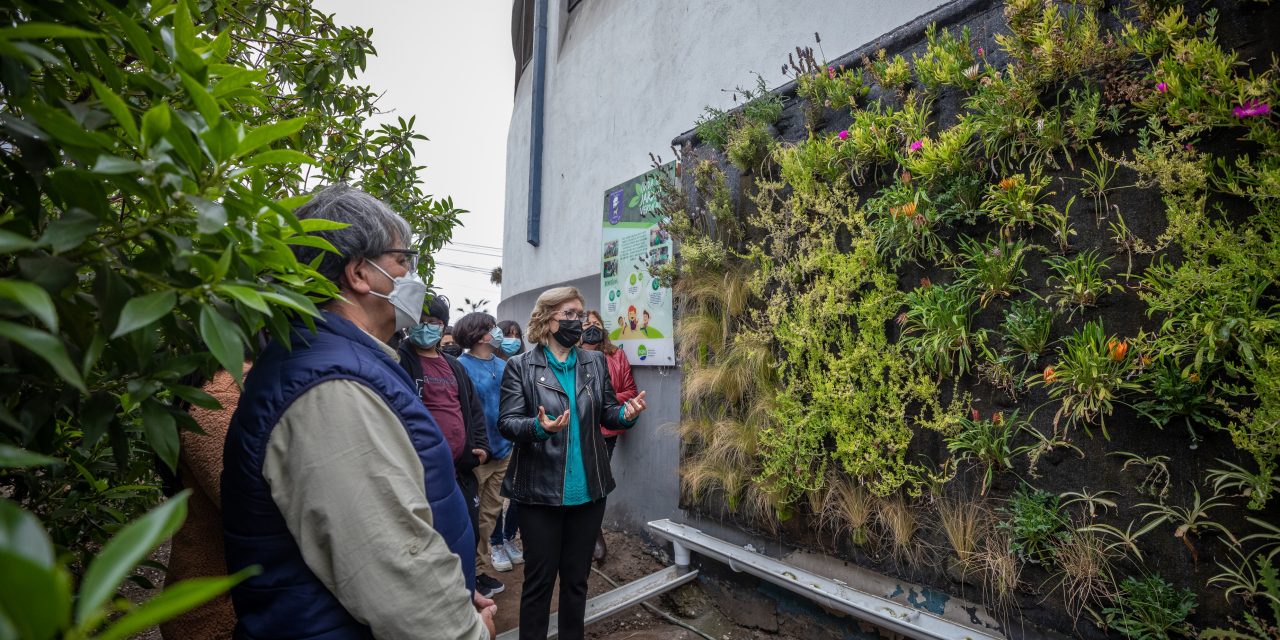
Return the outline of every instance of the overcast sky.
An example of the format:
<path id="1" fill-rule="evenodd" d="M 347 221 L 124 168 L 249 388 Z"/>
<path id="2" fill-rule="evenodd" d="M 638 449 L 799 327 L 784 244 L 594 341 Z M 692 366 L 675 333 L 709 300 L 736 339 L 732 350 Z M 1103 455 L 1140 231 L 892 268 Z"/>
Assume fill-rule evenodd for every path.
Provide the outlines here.
<path id="1" fill-rule="evenodd" d="M 464 298 L 489 300 L 488 312 L 496 312 L 500 289 L 489 282 L 488 272 L 501 264 L 506 142 L 513 98 L 514 66 L 510 37 L 511 0 L 471 0 L 463 3 L 438 0 L 315 0 L 317 9 L 334 14 L 336 23 L 371 28 L 377 56 L 370 59 L 360 82 L 383 94 L 379 107 L 389 112 L 384 118 L 417 116 L 415 130 L 430 139 L 417 145 L 416 163 L 428 166 L 422 175 L 427 193 L 452 197 L 457 207 L 469 210 L 453 233 L 453 243 L 437 255 L 436 290 L 451 298 L 455 318 Z M 449 265 L 482 268 L 484 273 L 474 273 Z"/>

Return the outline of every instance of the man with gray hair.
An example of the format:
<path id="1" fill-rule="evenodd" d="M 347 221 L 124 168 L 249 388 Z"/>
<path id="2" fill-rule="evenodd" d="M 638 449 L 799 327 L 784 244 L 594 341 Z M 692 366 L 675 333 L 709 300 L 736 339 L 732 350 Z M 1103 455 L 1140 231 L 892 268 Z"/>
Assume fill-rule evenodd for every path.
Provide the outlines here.
<path id="1" fill-rule="evenodd" d="M 231 572 L 259 564 L 264 571 L 233 588 L 237 640 L 300 639 L 324 640 L 457 638 L 482 640 L 493 637 L 493 601 L 474 595 L 474 538 L 464 498 L 454 480 L 451 450 L 387 342 L 397 330 L 417 324 L 427 289 L 417 274 L 417 252 L 409 248 L 411 227 L 384 203 L 344 184 L 321 189 L 297 213 L 298 219 L 323 219 L 348 225 L 318 233 L 338 250 L 336 254 L 304 246 L 294 247 L 299 260 L 310 263 L 319 257 L 318 271 L 337 285 L 341 296 L 324 304 L 314 331 L 295 321 L 290 336 L 276 336 L 252 368 L 230 425 L 225 448 L 221 495 L 227 564 Z"/>

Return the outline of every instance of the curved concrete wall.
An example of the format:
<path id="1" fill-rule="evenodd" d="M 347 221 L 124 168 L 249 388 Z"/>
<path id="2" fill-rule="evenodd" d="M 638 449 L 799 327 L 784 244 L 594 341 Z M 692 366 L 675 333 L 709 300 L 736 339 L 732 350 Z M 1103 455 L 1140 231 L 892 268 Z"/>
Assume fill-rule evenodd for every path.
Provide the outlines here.
<path id="1" fill-rule="evenodd" d="M 545 106 L 541 246 L 526 243 L 532 65 L 524 73 L 517 88 L 508 137 L 502 292 L 498 318 L 525 322 L 540 290 L 565 283 L 579 286 L 591 307 L 599 305 L 598 277 L 603 191 L 650 168 L 649 151 L 669 159 L 671 139 L 691 127 L 706 105 L 732 107 L 728 88 L 754 84 L 753 71 L 762 74 L 771 88 L 786 81 L 780 70 L 795 45 L 810 46 L 817 31 L 827 58 L 834 59 L 941 5 L 937 0 L 699 0 L 585 0 L 568 16 L 566 0 L 550 0 Z M 620 489 L 612 495 L 608 521 L 632 528 L 656 517 L 678 517 L 678 438 L 661 427 L 679 420 L 679 371 L 672 368 L 636 367 L 637 384 L 648 391 L 651 407 L 633 433 L 623 437 L 613 463 Z"/>

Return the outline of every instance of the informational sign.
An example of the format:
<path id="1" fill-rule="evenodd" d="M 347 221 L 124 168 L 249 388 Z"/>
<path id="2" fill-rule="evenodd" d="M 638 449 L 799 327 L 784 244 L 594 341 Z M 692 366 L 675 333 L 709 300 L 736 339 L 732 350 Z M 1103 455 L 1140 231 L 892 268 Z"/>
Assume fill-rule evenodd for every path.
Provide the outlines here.
<path id="1" fill-rule="evenodd" d="M 650 274 L 651 269 L 673 259 L 671 238 L 659 225 L 664 216 L 657 196 L 663 180 L 672 179 L 675 163 L 670 163 L 607 190 L 604 195 L 603 240 L 601 259 L 601 312 L 606 331 L 614 344 L 624 350 L 632 366 L 674 366 L 672 290 Z"/>

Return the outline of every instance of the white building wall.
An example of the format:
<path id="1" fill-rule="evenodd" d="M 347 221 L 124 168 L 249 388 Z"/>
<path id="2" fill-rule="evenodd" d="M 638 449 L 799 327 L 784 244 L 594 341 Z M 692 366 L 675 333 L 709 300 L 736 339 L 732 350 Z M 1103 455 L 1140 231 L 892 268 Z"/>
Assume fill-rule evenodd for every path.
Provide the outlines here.
<path id="1" fill-rule="evenodd" d="M 670 140 L 692 127 L 705 106 L 733 107 L 728 88 L 754 85 L 754 73 L 761 73 L 771 88 L 785 83 L 781 68 L 794 47 L 814 45 L 814 32 L 821 33 L 824 57 L 836 58 L 941 5 L 939 0 L 584 0 L 570 17 L 566 15 L 567 0 L 549 0 L 548 53 L 544 102 L 543 195 L 540 247 L 526 243 L 527 224 L 531 89 L 535 69 L 531 63 L 519 81 L 508 135 L 502 293 L 498 317 L 526 323 L 537 293 L 553 285 L 572 284 L 583 290 L 589 308 L 597 307 L 603 190 L 650 169 L 649 151 L 670 159 Z M 678 518 L 678 437 L 666 426 L 679 420 L 679 373 L 671 368 L 636 367 L 638 387 L 647 390 L 650 408 L 638 426 L 619 443 L 613 466 L 620 487 L 610 498 L 608 522 L 634 529 L 653 518 Z"/>

